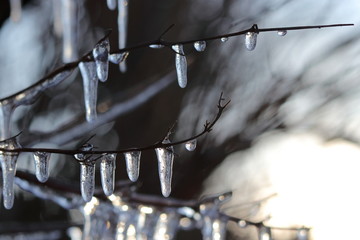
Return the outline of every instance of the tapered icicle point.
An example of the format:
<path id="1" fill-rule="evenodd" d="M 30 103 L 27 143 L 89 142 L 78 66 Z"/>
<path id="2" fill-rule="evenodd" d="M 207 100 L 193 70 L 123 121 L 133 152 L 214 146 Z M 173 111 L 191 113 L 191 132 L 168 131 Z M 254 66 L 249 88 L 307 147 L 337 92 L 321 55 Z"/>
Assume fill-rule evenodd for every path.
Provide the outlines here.
<path id="1" fill-rule="evenodd" d="M 190 141 L 189 141 L 185 143 L 185 148 L 189 151 L 194 151 L 196 148 L 197 144 L 197 140 L 195 139 Z"/>
<path id="2" fill-rule="evenodd" d="M 179 44 L 177 45 L 173 45 L 172 48 L 176 53 L 175 60 L 176 71 L 177 73 L 178 83 L 181 88 L 185 88 L 187 84 L 187 63 L 185 55 L 183 49 L 183 45 Z"/>
<path id="3" fill-rule="evenodd" d="M 49 162 L 51 154 L 46 152 L 35 152 L 34 155 L 34 161 L 36 177 L 37 177 L 38 181 L 43 183 L 47 181 L 49 177 Z"/>
<path id="4" fill-rule="evenodd" d="M 131 151 L 133 152 L 128 152 L 124 153 L 126 162 L 126 167 L 128 176 L 131 181 L 136 182 L 139 176 L 140 163 L 141 153 L 140 151 Z"/>
<path id="5" fill-rule="evenodd" d="M 84 200 L 84 201 L 89 202 L 92 198 L 94 193 L 95 187 L 95 162 L 85 161 L 87 162 L 82 162 L 80 165 L 80 178 L 81 190 L 81 194 Z"/>
<path id="6" fill-rule="evenodd" d="M 157 148 L 155 149 L 158 161 L 158 169 L 161 187 L 162 194 L 164 197 L 168 197 L 170 195 L 171 191 L 172 172 L 174 156 L 174 149 L 171 145 L 170 147 L 164 148 Z M 163 141 L 164 145 L 171 142 L 167 139 Z"/>
<path id="7" fill-rule="evenodd" d="M 128 17 L 128 0 L 118 0 L 118 29 L 119 49 L 125 48 L 126 46 L 127 33 Z M 119 67 L 121 72 L 125 73 L 127 68 L 126 66 L 126 62 L 124 61 L 120 63 Z"/>
<path id="8" fill-rule="evenodd" d="M 115 10 L 116 8 L 116 1 L 118 0 L 107 0 L 107 5 L 110 10 Z"/>
<path id="9" fill-rule="evenodd" d="M 105 195 L 109 196 L 113 193 L 114 189 L 115 178 L 116 160 L 116 158 L 117 154 L 106 154 L 102 157 L 100 169 L 102 187 Z"/>
<path id="10" fill-rule="evenodd" d="M 78 9 L 79 11 L 78 1 L 70 0 L 61 0 L 61 17 L 62 21 L 63 41 L 63 61 L 66 63 L 74 61 L 78 58 Z"/>
<path id="11" fill-rule="evenodd" d="M 15 22 L 19 21 L 21 19 L 22 9 L 22 5 L 21 0 L 10 0 L 10 19 Z"/>
<path id="12" fill-rule="evenodd" d="M 5 208 L 7 209 L 11 209 L 13 205 L 14 201 L 14 179 L 16 171 L 16 166 L 17 160 L 19 153 L 15 152 L 6 152 L 0 151 L 0 161 L 2 170 L 3 182 L 3 187 L 2 185 L 3 193 L 3 203 Z M 16 149 L 21 147 L 19 143 L 17 142 L 16 138 L 11 138 L 4 141 L 0 142 L 0 148 L 11 149 Z"/>
<path id="13" fill-rule="evenodd" d="M 255 49 L 257 41 L 257 33 L 253 32 L 247 32 L 245 36 L 245 46 L 247 50 L 251 51 Z"/>
<path id="14" fill-rule="evenodd" d="M 95 120 L 97 116 L 96 105 L 97 107 L 97 90 L 98 86 L 97 67 L 95 63 L 93 62 L 80 62 L 79 65 L 78 65 L 82 76 L 83 82 L 84 100 L 85 104 L 86 116 L 86 121 L 91 122 Z"/>
<path id="15" fill-rule="evenodd" d="M 195 50 L 199 52 L 203 52 L 206 48 L 206 42 L 204 41 L 196 41 L 194 44 L 194 46 Z"/>
<path id="16" fill-rule="evenodd" d="M 271 229 L 269 227 L 261 226 L 258 231 L 259 233 L 258 232 L 259 238 L 259 240 L 272 240 L 271 231 Z"/>
<path id="17" fill-rule="evenodd" d="M 96 65 L 96 70 L 98 77 L 99 80 L 103 82 L 107 81 L 108 75 L 109 55 L 110 48 L 109 41 L 107 38 L 102 41 L 96 45 L 92 52 Z"/>

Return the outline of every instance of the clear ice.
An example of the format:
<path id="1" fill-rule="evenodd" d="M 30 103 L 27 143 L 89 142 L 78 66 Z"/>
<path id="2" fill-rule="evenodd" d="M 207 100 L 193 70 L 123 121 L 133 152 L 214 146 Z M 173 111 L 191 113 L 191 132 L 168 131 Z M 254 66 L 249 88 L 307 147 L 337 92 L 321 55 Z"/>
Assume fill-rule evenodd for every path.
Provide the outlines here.
<path id="1" fill-rule="evenodd" d="M 80 62 L 78 66 L 80 70 L 81 76 L 82 74 L 83 84 L 84 98 L 86 114 L 86 119 L 89 123 L 95 120 L 97 116 L 96 105 L 97 107 L 97 93 L 98 83 L 97 70 L 96 72 L 97 67 L 95 63 L 93 62 Z"/>
<path id="2" fill-rule="evenodd" d="M 124 52 L 122 53 L 118 53 L 110 54 L 109 57 L 109 61 L 115 64 L 118 64 L 126 60 L 127 56 L 128 56 L 129 52 Z"/>
<path id="3" fill-rule="evenodd" d="M 178 81 L 178 83 L 181 88 L 185 88 L 187 84 L 187 63 L 185 55 L 183 49 L 183 45 L 173 45 L 172 48 L 176 53 L 175 59 L 175 63 Z"/>
<path id="4" fill-rule="evenodd" d="M 190 141 L 189 141 L 185 143 L 185 148 L 189 151 L 194 151 L 196 148 L 197 144 L 197 140 L 195 139 Z"/>
<path id="5" fill-rule="evenodd" d="M 74 61 L 78 58 L 78 51 L 77 53 L 78 45 L 78 37 L 77 39 L 78 31 L 78 21 L 77 17 L 78 13 L 78 1 L 70 0 L 61 0 L 61 17 L 62 21 L 63 41 L 63 62 L 67 63 Z"/>
<path id="6" fill-rule="evenodd" d="M 99 80 L 103 82 L 107 81 L 108 75 L 108 67 L 109 55 L 110 47 L 108 38 L 107 38 L 97 44 L 96 45 L 92 52 L 96 65 L 96 70 L 98 77 Z"/>
<path id="7" fill-rule="evenodd" d="M 3 184 L 2 188 L 3 192 L 3 203 L 5 208 L 7 209 L 11 209 L 13 205 L 14 201 L 14 179 L 16 171 L 16 166 L 17 160 L 19 153 L 15 152 L 6 152 L 0 151 L 0 161 L 2 170 Z M 0 148 L 11 149 L 16 149 L 21 147 L 16 138 L 15 137 L 0 142 Z"/>
<path id="8" fill-rule="evenodd" d="M 206 42 L 204 41 L 196 41 L 194 44 L 194 46 L 195 50 L 199 52 L 203 52 L 206 48 Z"/>
<path id="9" fill-rule="evenodd" d="M 160 44 L 153 44 L 149 45 L 149 47 L 155 49 L 159 49 L 164 47 L 164 45 Z"/>
<path id="10" fill-rule="evenodd" d="M 253 32 L 247 32 L 245 36 L 245 46 L 247 50 L 251 51 L 255 49 L 257 41 L 257 33 Z"/>
<path id="11" fill-rule="evenodd" d="M 109 196 L 113 193 L 114 189 L 115 179 L 116 159 L 117 154 L 104 154 L 106 155 L 102 156 L 101 161 L 100 170 L 102 187 L 105 195 Z"/>
<path id="12" fill-rule="evenodd" d="M 131 151 L 133 152 L 128 152 L 124 153 L 125 158 L 126 162 L 126 167 L 128 176 L 131 181 L 136 182 L 139 176 L 140 160 L 141 156 L 141 152 L 139 151 Z"/>
<path id="13" fill-rule="evenodd" d="M 118 31 L 119 37 L 118 35 L 119 45 L 119 49 L 125 48 L 126 46 L 127 33 L 128 17 L 128 0 L 118 0 Z M 120 63 L 119 67 L 121 72 L 126 72 L 126 62 L 124 61 Z"/>
<path id="14" fill-rule="evenodd" d="M 156 148 L 155 151 L 157 156 L 158 162 L 158 169 L 161 187 L 162 194 L 164 197 L 168 197 L 170 195 L 171 191 L 172 172 L 174 156 L 174 149 L 171 145 L 171 147 L 163 148 Z M 165 144 L 171 142 L 167 139 L 162 142 Z"/>
<path id="15" fill-rule="evenodd" d="M 115 10 L 116 8 L 116 1 L 118 0 L 107 0 L 107 5 L 110 10 Z"/>
<path id="16" fill-rule="evenodd" d="M 81 194 L 84 200 L 84 201 L 89 202 L 92 198 L 94 193 L 95 187 L 95 160 L 94 162 L 86 161 L 87 162 L 82 162 L 80 165 L 80 178 L 81 190 Z"/>
<path id="17" fill-rule="evenodd" d="M 287 34 L 287 30 L 278 30 L 277 32 L 278 36 L 285 36 Z"/>
<path id="18" fill-rule="evenodd" d="M 49 177 L 49 162 L 51 154 L 46 152 L 35 152 L 34 155 L 34 160 L 35 170 L 36 176 L 38 180 L 39 181 L 43 183 L 47 181 Z"/>
<path id="19" fill-rule="evenodd" d="M 221 40 L 221 42 L 225 42 L 228 41 L 228 37 L 223 37 L 219 40 Z"/>

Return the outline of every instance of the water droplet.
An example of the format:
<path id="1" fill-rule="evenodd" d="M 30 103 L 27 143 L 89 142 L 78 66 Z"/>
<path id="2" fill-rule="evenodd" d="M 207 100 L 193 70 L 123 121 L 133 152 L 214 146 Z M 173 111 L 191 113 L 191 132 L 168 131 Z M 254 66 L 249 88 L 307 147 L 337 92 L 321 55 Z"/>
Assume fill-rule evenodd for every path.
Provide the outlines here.
<path id="1" fill-rule="evenodd" d="M 95 187 L 95 162 L 92 162 L 88 161 L 86 162 L 82 162 L 80 165 L 80 180 L 81 190 L 81 194 L 84 200 L 84 201 L 89 202 L 92 198 L 94 193 Z"/>
<path id="2" fill-rule="evenodd" d="M 116 4 L 117 0 L 107 0 L 107 7 L 111 10 L 115 10 L 116 8 Z"/>
<path id="3" fill-rule="evenodd" d="M 227 42 L 228 41 L 228 37 L 223 37 L 219 40 L 221 40 L 221 42 Z"/>
<path id="4" fill-rule="evenodd" d="M 158 169 L 161 187 L 161 190 L 164 197 L 168 197 L 170 195 L 171 191 L 172 172 L 174 156 L 174 150 L 172 146 L 171 147 L 163 148 L 156 148 L 155 151 L 157 156 L 158 162 Z M 165 144 L 171 142 L 167 139 L 162 142 Z"/>
<path id="5" fill-rule="evenodd" d="M 164 47 L 164 45 L 160 44 L 153 44 L 149 45 L 149 47 L 155 49 L 159 49 Z"/>
<path id="6" fill-rule="evenodd" d="M 308 229 L 299 229 L 297 232 L 297 240 L 308 240 Z"/>
<path id="7" fill-rule="evenodd" d="M 189 141 L 185 143 L 185 148 L 189 151 L 194 151 L 196 148 L 197 144 L 197 140 L 195 139 L 190 141 Z"/>
<path id="8" fill-rule="evenodd" d="M 100 169 L 102 187 L 105 195 L 109 196 L 113 193 L 114 189 L 115 178 L 116 160 L 116 158 L 117 154 L 106 154 L 102 157 Z"/>
<path id="9" fill-rule="evenodd" d="M 102 41 L 96 44 L 96 45 L 92 52 L 96 65 L 96 69 L 98 77 L 100 81 L 104 82 L 107 80 L 108 76 L 108 68 L 109 52 L 110 48 L 109 41 L 107 38 Z"/>
<path id="10" fill-rule="evenodd" d="M 126 167 L 128 176 L 131 181 L 136 182 L 138 178 L 139 174 L 140 162 L 141 152 L 139 151 L 134 151 L 132 152 L 128 152 L 124 153 L 126 162 Z"/>
<path id="11" fill-rule="evenodd" d="M 257 33 L 253 32 L 247 32 L 245 36 L 245 46 L 247 50 L 251 51 L 255 49 L 257 41 Z"/>
<path id="12" fill-rule="evenodd" d="M 259 240 L 270 240 L 272 239 L 271 234 L 271 229 L 269 227 L 261 226 L 258 231 L 259 231 Z"/>
<path id="13" fill-rule="evenodd" d="M 238 226 L 242 228 L 246 227 L 247 226 L 247 222 L 245 220 L 242 220 L 238 221 Z"/>
<path id="14" fill-rule="evenodd" d="M 199 52 L 203 52 L 205 50 L 206 46 L 206 42 L 204 41 L 196 41 L 194 44 L 194 46 L 195 50 Z"/>
<path id="15" fill-rule="evenodd" d="M 178 83 L 181 88 L 185 88 L 187 84 L 187 63 L 185 55 L 183 49 L 183 45 L 173 45 L 172 48 L 176 53 L 175 60 L 176 69 L 178 81 Z"/>
<path id="16" fill-rule="evenodd" d="M 37 177 L 38 181 L 43 183 L 47 181 L 49 177 L 49 162 L 51 154 L 46 152 L 35 152 L 34 155 L 34 161 L 36 177 Z"/>
<path id="17" fill-rule="evenodd" d="M 14 179 L 16 171 L 16 166 L 17 160 L 19 153 L 15 152 L 6 152 L 0 151 L 0 161 L 2 170 L 3 182 L 3 203 L 5 208 L 7 209 L 11 209 L 13 205 L 14 201 Z M 20 144 L 17 142 L 16 138 L 11 138 L 4 141 L 0 142 L 0 148 L 12 149 L 21 148 Z"/>
<path id="18" fill-rule="evenodd" d="M 86 119 L 89 123 L 90 122 L 94 121 L 97 117 L 97 113 L 96 109 L 97 103 L 97 97 L 98 79 L 97 75 L 96 64 L 93 62 L 80 62 L 78 66 L 80 70 L 81 76 L 82 74 L 83 84 L 84 98 L 86 114 Z"/>
<path id="19" fill-rule="evenodd" d="M 130 52 L 124 52 L 122 53 L 118 53 L 110 54 L 109 57 L 109 61 L 115 64 L 118 64 L 124 61 L 128 57 L 129 53 Z"/>
<path id="20" fill-rule="evenodd" d="M 285 36 L 287 34 L 287 30 L 281 30 L 277 31 L 278 36 Z"/>

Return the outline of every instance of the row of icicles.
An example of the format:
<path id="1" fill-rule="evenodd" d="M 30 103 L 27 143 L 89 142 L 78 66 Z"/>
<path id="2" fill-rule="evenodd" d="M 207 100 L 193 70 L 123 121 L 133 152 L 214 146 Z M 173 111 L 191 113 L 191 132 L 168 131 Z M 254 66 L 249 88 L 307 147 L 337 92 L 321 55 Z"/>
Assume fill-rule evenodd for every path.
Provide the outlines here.
<path id="1" fill-rule="evenodd" d="M 97 160 L 100 160 L 100 171 L 102 187 L 105 195 L 109 196 L 114 192 L 116 161 L 117 153 L 107 154 L 103 154 L 99 156 L 88 154 L 79 153 L 74 155 L 74 158 L 80 162 L 80 183 L 81 195 L 86 202 L 90 201 L 93 196 L 95 188 L 95 165 Z M 16 165 L 19 152 L 0 152 L 0 158 L 3 180 L 3 194 L 4 208 L 11 209 L 14 202 L 14 179 L 16 171 Z M 158 168 L 162 195 L 167 197 L 171 194 L 171 185 L 174 155 L 174 148 L 171 146 L 164 148 L 155 148 L 158 162 Z M 49 177 L 49 162 L 51 153 L 47 152 L 34 152 L 35 174 L 38 180 L 43 183 L 47 181 Z M 124 153 L 126 164 L 126 168 L 129 179 L 134 182 L 138 179 L 139 175 L 141 151 L 132 151 Z M 16 149 L 22 149 L 15 137 L 4 141 L 0 142 L 0 147 L 11 150 Z M 196 147 L 196 139 L 185 143 L 185 148 L 189 151 L 194 151 Z M 78 151 L 93 151 L 93 145 L 86 143 Z M 171 142 L 167 139 L 162 142 L 166 144 Z"/>

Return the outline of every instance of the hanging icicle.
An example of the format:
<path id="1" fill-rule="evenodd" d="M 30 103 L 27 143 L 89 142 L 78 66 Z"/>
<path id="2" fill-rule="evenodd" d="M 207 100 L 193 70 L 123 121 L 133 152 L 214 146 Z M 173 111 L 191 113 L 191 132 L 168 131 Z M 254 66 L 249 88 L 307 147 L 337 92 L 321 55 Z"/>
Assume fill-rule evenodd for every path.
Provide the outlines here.
<path id="1" fill-rule="evenodd" d="M 107 0 L 107 7 L 111 10 L 115 10 L 116 8 L 116 1 L 118 0 Z"/>
<path id="2" fill-rule="evenodd" d="M 6 152 L 0 151 L 0 161 L 2 170 L 3 184 L 2 188 L 3 192 L 3 203 L 5 208 L 7 209 L 11 209 L 13 205 L 14 201 L 14 179 L 16 171 L 16 166 L 17 160 L 19 153 L 15 152 Z M 0 148 L 10 149 L 10 150 L 14 149 L 21 148 L 20 144 L 17 141 L 16 137 L 14 137 L 0 142 Z"/>
<path id="3" fill-rule="evenodd" d="M 46 152 L 35 152 L 34 155 L 34 161 L 36 177 L 37 177 L 38 181 L 43 183 L 47 181 L 49 177 L 49 162 L 51 154 Z"/>
<path id="4" fill-rule="evenodd" d="M 161 187 L 162 194 L 164 197 L 168 197 L 170 195 L 171 191 L 172 172 L 174 156 L 174 149 L 171 145 L 171 147 L 163 148 L 156 148 L 155 151 L 157 156 L 158 162 L 158 169 Z M 169 139 L 165 139 L 162 143 L 167 144 L 165 143 L 170 143 Z"/>
<path id="5" fill-rule="evenodd" d="M 10 137 L 10 126 L 11 116 L 13 111 L 15 107 L 13 103 L 5 100 L 6 101 L 0 102 L 0 140 L 4 140 Z"/>
<path id="6" fill-rule="evenodd" d="M 109 56 L 110 47 L 108 38 L 106 38 L 95 46 L 92 53 L 96 64 L 96 69 L 97 75 L 100 81 L 104 82 L 107 80 L 108 76 L 108 72 Z"/>
<path id="7" fill-rule="evenodd" d="M 61 17 L 62 21 L 63 41 L 63 62 L 66 63 L 74 61 L 78 58 L 78 16 L 77 17 L 78 9 L 78 0 L 61 0 Z"/>
<path id="8" fill-rule="evenodd" d="M 185 143 L 185 148 L 189 151 L 194 151 L 196 148 L 197 144 L 197 140 L 195 139 L 190 141 L 189 141 Z"/>
<path id="9" fill-rule="evenodd" d="M 119 49 L 125 48 L 126 46 L 127 35 L 128 15 L 128 0 L 118 0 L 118 31 L 119 45 Z M 119 67 L 121 72 L 126 72 L 126 62 L 124 61 L 120 63 Z"/>
<path id="10" fill-rule="evenodd" d="M 187 84 L 187 63 L 185 55 L 183 49 L 183 45 L 179 44 L 180 45 L 173 45 L 172 48 L 176 53 L 175 59 L 175 63 L 178 81 L 178 83 L 181 88 L 185 88 Z"/>
<path id="11" fill-rule="evenodd" d="M 93 62 L 80 62 L 78 66 L 83 80 L 84 98 L 86 114 L 86 119 L 89 123 L 95 120 L 97 116 L 96 105 L 97 107 L 97 96 L 98 80 L 96 68 L 97 68 L 96 64 Z"/>
<path id="12" fill-rule="evenodd" d="M 245 46 L 248 51 L 251 51 L 255 49 L 257 41 L 257 33 L 255 32 L 247 32 L 245 36 Z"/>
<path id="13" fill-rule="evenodd" d="M 141 152 L 139 151 L 134 151 L 132 152 L 128 152 L 124 153 L 126 162 L 126 167 L 128 176 L 131 181 L 136 182 L 139 176 L 140 160 L 141 156 Z"/>
<path id="14" fill-rule="evenodd" d="M 109 196 L 113 193 L 114 189 L 115 179 L 116 159 L 117 154 L 106 154 L 102 157 L 101 161 L 101 165 L 100 170 L 102 187 L 105 195 Z"/>
<path id="15" fill-rule="evenodd" d="M 10 19 L 15 22 L 19 21 L 21 19 L 22 11 L 22 7 L 21 0 L 10 0 Z"/>

